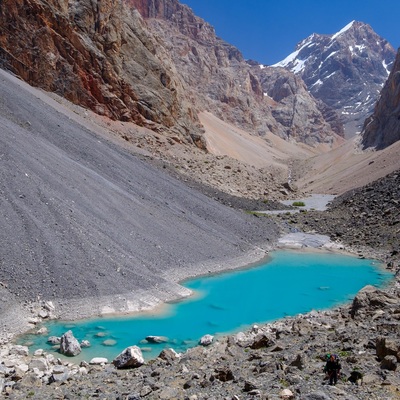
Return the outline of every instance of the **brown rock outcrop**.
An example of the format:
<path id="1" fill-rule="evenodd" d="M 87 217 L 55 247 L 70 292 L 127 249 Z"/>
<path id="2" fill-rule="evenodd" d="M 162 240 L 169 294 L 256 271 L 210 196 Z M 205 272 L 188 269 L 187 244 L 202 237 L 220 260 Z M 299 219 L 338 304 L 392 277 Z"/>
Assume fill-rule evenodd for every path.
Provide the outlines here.
<path id="1" fill-rule="evenodd" d="M 158 132 L 176 136 L 184 143 L 194 143 L 199 147 L 204 147 L 197 115 L 198 111 L 209 111 L 220 118 L 259 136 L 272 132 L 284 138 L 309 144 L 332 143 L 335 135 L 312 97 L 307 94 L 301 80 L 293 76 L 288 78 L 295 83 L 292 94 L 278 103 L 264 96 L 264 83 L 268 78 L 270 87 L 283 73 L 264 75 L 262 84 L 257 69 L 246 62 L 238 49 L 217 37 L 212 26 L 196 16 L 189 7 L 176 0 L 80 0 L 17 0 L 2 2 L 0 6 L 0 65 L 9 69 L 31 84 L 59 94 L 71 101 L 89 108 L 101 115 L 124 121 L 130 121 Z"/>
<path id="2" fill-rule="evenodd" d="M 158 129 L 175 127 L 176 132 L 190 140 L 189 133 L 199 131 L 194 125 L 193 113 L 185 103 L 182 93 L 183 87 L 173 67 L 165 59 L 165 52 L 160 51 L 158 42 L 149 32 L 144 22 L 137 11 L 126 6 L 123 2 L 112 0 L 93 2 L 89 1 L 39 0 L 18 0 L 3 2 L 0 6 L 0 44 L 1 64 L 20 76 L 29 83 L 59 94 L 76 103 L 90 108 L 100 114 L 116 119 L 133 121 L 140 125 Z"/>
<path id="3" fill-rule="evenodd" d="M 383 149 L 400 140 L 400 51 L 399 49 L 394 66 L 384 87 L 381 92 L 381 95 L 375 107 L 374 112 L 365 122 L 362 133 L 362 144 L 364 148 L 374 147 L 377 149 Z"/>
<path id="4" fill-rule="evenodd" d="M 265 68 L 270 73 L 263 73 L 257 63 L 245 61 L 239 50 L 216 36 L 213 28 L 203 20 L 195 16 L 190 9 L 174 0 L 151 3 L 153 8 L 149 7 L 142 9 L 143 1 L 132 0 L 145 17 L 153 34 L 163 38 L 165 48 L 170 49 L 173 61 L 188 89 L 187 94 L 198 109 L 209 111 L 220 118 L 262 137 L 269 131 L 283 138 L 314 145 L 322 142 L 330 143 L 337 139 L 331 127 L 325 120 L 323 114 L 319 111 L 314 98 L 308 94 L 301 79 L 282 69 L 272 74 L 273 68 Z M 273 85 L 282 74 L 295 82 L 293 96 L 290 100 L 279 102 L 273 101 L 265 95 L 265 85 Z M 153 7 L 155 3 L 159 6 Z"/>

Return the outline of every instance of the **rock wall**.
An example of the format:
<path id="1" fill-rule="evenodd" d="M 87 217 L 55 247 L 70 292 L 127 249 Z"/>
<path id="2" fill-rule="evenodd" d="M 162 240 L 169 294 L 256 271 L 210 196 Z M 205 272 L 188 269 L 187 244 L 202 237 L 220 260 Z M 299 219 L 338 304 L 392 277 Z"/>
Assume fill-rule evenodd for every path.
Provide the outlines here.
<path id="1" fill-rule="evenodd" d="M 48 0 L 7 0 L 0 3 L 0 64 L 31 84 L 59 94 L 71 101 L 89 108 L 101 115 L 124 121 L 130 121 L 168 135 L 177 135 L 183 143 L 194 143 L 203 149 L 202 130 L 197 118 L 198 111 L 211 111 L 219 117 L 260 136 L 270 131 L 284 138 L 313 145 L 321 142 L 330 143 L 334 134 L 311 96 L 305 96 L 302 84 L 295 85 L 299 95 L 281 102 L 271 102 L 264 94 L 264 89 L 257 71 L 246 62 L 238 49 L 217 37 L 213 27 L 193 14 L 191 9 L 175 0 Z M 308 123 L 290 123 L 295 120 Z M 267 74 L 270 80 L 277 77 Z"/>
<path id="2" fill-rule="evenodd" d="M 136 10 L 117 0 L 94 1 L 36 0 L 14 0 L 0 3 L 0 60 L 2 66 L 9 69 L 31 84 L 59 94 L 73 102 L 87 107 L 102 115 L 117 119 L 130 121 L 155 129 L 171 128 L 190 141 L 190 135 L 200 130 L 194 124 L 194 114 L 184 100 L 182 83 L 156 39 L 150 33 L 140 15 Z"/>
<path id="3" fill-rule="evenodd" d="M 373 147 L 377 149 L 383 149 L 400 140 L 400 51 L 399 49 L 394 66 L 388 79 L 381 93 L 381 95 L 375 107 L 374 112 L 365 122 L 362 133 L 362 144 L 364 148 Z"/>
<path id="4" fill-rule="evenodd" d="M 331 125 L 325 121 L 324 116 L 318 108 L 316 100 L 306 92 L 304 84 L 291 73 L 281 70 L 279 74 L 291 75 L 290 79 L 299 81 L 293 88 L 295 92 L 290 101 L 273 102 L 264 94 L 267 80 L 271 86 L 279 76 L 270 72 L 273 68 L 266 68 L 264 72 L 250 62 L 246 61 L 238 49 L 217 37 L 213 28 L 207 23 L 194 15 L 191 9 L 173 0 L 160 2 L 154 10 L 154 2 L 143 9 L 143 1 L 130 0 L 147 19 L 149 27 L 154 35 L 160 37 L 164 42 L 164 48 L 169 49 L 173 62 L 185 83 L 190 102 L 196 105 L 198 109 L 209 111 L 226 121 L 261 136 L 268 132 L 272 132 L 282 138 L 314 145 L 321 142 L 330 143 L 336 140 L 335 134 L 340 132 L 340 128 L 334 133 Z M 295 116 L 298 116 L 296 123 L 292 123 Z M 338 117 L 336 125 L 341 126 Z"/>

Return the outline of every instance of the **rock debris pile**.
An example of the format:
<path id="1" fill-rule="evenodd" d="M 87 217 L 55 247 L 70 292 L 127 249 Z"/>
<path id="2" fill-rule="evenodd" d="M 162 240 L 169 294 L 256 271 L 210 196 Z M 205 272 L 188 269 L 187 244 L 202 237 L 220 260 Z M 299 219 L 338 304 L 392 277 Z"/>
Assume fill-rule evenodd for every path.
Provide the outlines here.
<path id="1" fill-rule="evenodd" d="M 39 349 L 31 356 L 27 347 L 8 344 L 1 349 L 0 386 L 2 395 L 11 399 L 73 399 L 77 398 L 134 399 L 297 399 L 311 400 L 348 399 L 399 399 L 400 378 L 397 365 L 400 361 L 400 285 L 398 281 L 390 287 L 382 291 L 369 285 L 358 293 L 352 304 L 330 311 L 319 312 L 315 311 L 262 326 L 253 326 L 250 330 L 222 338 L 189 350 L 183 354 L 178 354 L 172 349 L 163 350 L 156 360 L 144 362 L 139 348 L 135 346 L 128 348 L 110 363 L 103 359 L 96 359 L 76 365 L 61 360 Z M 336 386 L 329 386 L 323 370 L 325 363 L 325 354 L 335 352 L 341 359 L 342 373 Z"/>

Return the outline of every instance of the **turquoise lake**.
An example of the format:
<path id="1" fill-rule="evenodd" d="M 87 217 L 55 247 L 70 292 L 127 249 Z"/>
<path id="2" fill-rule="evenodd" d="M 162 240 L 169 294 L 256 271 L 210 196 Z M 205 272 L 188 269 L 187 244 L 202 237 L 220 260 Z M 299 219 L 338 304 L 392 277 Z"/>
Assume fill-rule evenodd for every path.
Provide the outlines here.
<path id="1" fill-rule="evenodd" d="M 237 332 L 250 326 L 309 311 L 326 309 L 350 301 L 361 288 L 369 284 L 381 287 L 389 283 L 393 275 L 381 268 L 378 262 L 332 253 L 311 253 L 288 251 L 276 251 L 271 253 L 267 262 L 259 266 L 227 273 L 190 280 L 182 284 L 194 291 L 195 295 L 182 301 L 166 305 L 162 313 L 149 313 L 130 316 L 84 320 L 72 323 L 59 321 L 55 321 L 45 324 L 50 333 L 44 336 L 29 335 L 21 338 L 20 343 L 32 342 L 31 351 L 40 348 L 50 351 L 52 346 L 46 342 L 49 336 L 60 336 L 70 329 L 78 340 L 89 340 L 92 347 L 83 349 L 81 354 L 72 360 L 78 361 L 83 359 L 87 361 L 94 357 L 106 357 L 110 361 L 125 348 L 132 345 L 138 345 L 147 359 L 156 357 L 164 347 L 171 347 L 179 353 L 195 345 L 204 334 L 220 335 Z M 168 337 L 167 343 L 153 345 L 142 341 L 149 335 Z M 112 340 L 111 346 L 103 344 L 106 340 Z"/>

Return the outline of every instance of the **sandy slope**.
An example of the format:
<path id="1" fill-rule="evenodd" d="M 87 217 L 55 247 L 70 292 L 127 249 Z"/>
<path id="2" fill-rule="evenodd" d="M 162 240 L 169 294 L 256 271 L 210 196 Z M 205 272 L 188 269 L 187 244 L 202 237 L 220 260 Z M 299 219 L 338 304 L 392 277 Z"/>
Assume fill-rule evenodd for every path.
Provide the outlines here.
<path id="1" fill-rule="evenodd" d="M 329 152 L 314 157 L 306 161 L 301 167 L 303 176 L 297 181 L 297 185 L 303 190 L 309 193 L 341 194 L 351 189 L 363 186 L 384 176 L 396 170 L 400 169 L 400 142 L 396 143 L 384 150 L 380 151 L 361 151 L 358 146 L 358 138 L 354 138 L 341 146 Z"/>
<path id="2" fill-rule="evenodd" d="M 265 139 L 253 136 L 246 132 L 224 122 L 207 112 L 200 114 L 200 119 L 205 129 L 205 135 L 210 152 L 217 155 L 223 154 L 257 167 L 264 167 L 273 166 L 287 169 L 294 159 L 292 175 L 296 177 L 296 184 L 303 193 L 340 194 L 348 190 L 365 185 L 386 175 L 400 168 L 400 142 L 396 143 L 383 151 L 361 151 L 358 146 L 358 138 L 354 138 L 333 149 L 321 148 L 312 148 L 301 144 L 289 143 L 272 134 L 267 135 Z"/>
<path id="3" fill-rule="evenodd" d="M 215 155 L 225 155 L 254 166 L 260 168 L 268 166 L 287 168 L 289 158 L 307 158 L 317 153 L 317 151 L 309 147 L 287 142 L 275 135 L 269 133 L 263 138 L 251 135 L 245 131 L 219 119 L 209 112 L 202 112 L 199 116 L 201 122 L 205 130 L 205 136 L 208 150 Z"/>

